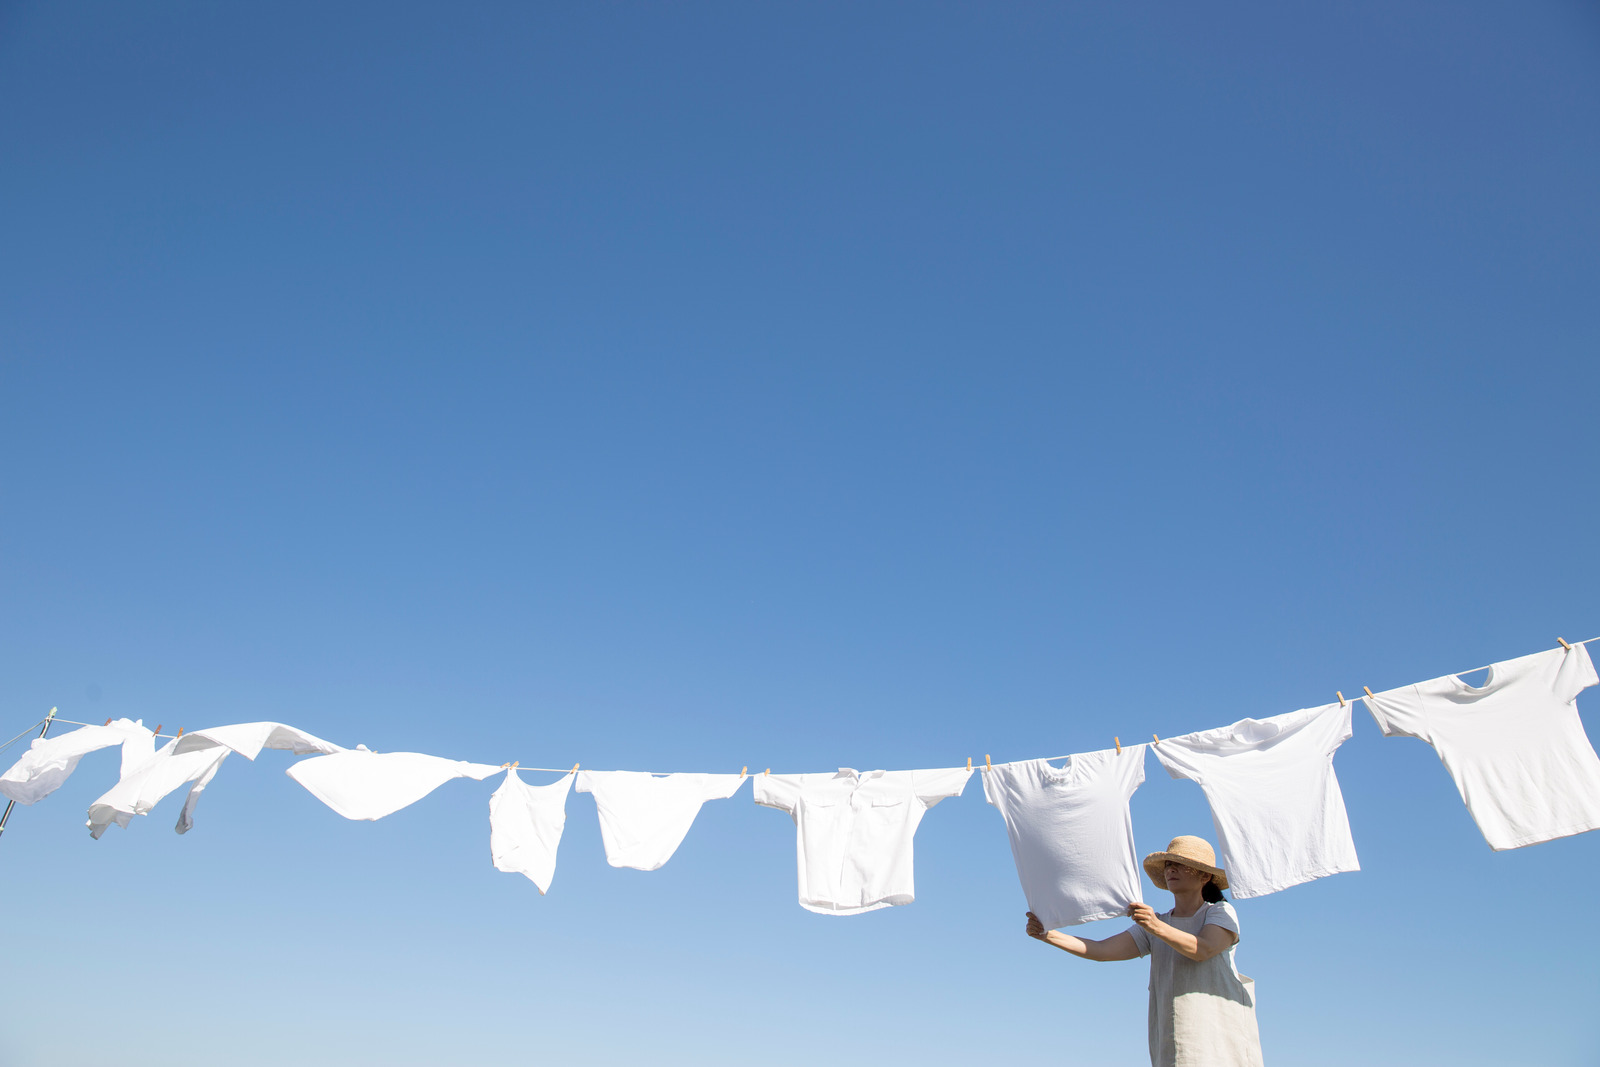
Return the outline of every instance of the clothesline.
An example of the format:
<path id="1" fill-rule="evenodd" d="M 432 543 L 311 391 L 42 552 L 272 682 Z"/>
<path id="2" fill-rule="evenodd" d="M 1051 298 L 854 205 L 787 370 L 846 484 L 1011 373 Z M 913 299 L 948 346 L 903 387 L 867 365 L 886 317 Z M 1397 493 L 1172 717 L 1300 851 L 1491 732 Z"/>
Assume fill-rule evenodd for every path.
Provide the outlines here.
<path id="1" fill-rule="evenodd" d="M 0 746 L 1 752 L 47 721 L 80 726 L 101 725 L 66 719 L 58 716 L 46 716 L 32 724 Z M 580 769 L 580 765 L 576 763 L 570 768 L 537 767 L 502 764 L 501 769 L 544 773 L 565 774 L 574 773 Z M 1487 664 L 1482 666 L 1448 673 L 1457 676 L 1470 674 L 1487 669 L 1494 664 Z M 153 737 L 173 739 L 181 736 L 183 732 L 181 727 L 177 735 L 168 735 L 160 733 L 158 728 Z M 1586 645 L 1600 640 L 1600 635 L 1569 644 L 1573 645 Z M 1047 762 L 1068 758 L 1073 753 L 1045 758 Z M 664 775 L 678 772 L 659 772 L 651 771 L 645 773 L 656 775 Z M 740 771 L 742 777 L 747 776 L 748 766 Z M 1113 739 L 1120 752 L 1120 739 Z M 1159 744 L 1159 736 L 1152 734 L 1153 740 Z M 989 757 L 985 756 L 985 765 L 990 762 Z M 766 768 L 764 772 L 770 774 L 770 768 Z M 1347 699 L 1360 699 L 1358 696 Z M 971 757 L 967 759 L 971 766 Z"/>

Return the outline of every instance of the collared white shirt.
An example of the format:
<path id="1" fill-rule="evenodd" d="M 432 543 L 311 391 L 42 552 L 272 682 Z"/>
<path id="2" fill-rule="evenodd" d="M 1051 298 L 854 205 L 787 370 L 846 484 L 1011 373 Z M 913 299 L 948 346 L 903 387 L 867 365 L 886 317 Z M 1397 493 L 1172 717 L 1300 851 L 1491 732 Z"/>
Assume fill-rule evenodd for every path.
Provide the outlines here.
<path id="1" fill-rule="evenodd" d="M 842 767 L 836 774 L 753 775 L 755 802 L 789 812 L 796 823 L 799 902 L 805 909 L 824 914 L 849 915 L 914 901 L 913 836 L 925 812 L 944 797 L 960 795 L 972 772 L 969 768 L 861 772 Z"/>

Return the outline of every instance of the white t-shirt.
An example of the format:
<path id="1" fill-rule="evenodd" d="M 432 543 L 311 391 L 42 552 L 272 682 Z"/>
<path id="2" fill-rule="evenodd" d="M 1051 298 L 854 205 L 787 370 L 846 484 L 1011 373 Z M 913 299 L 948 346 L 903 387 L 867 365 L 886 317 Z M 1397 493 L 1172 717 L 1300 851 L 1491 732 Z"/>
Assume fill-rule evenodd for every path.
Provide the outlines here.
<path id="1" fill-rule="evenodd" d="M 82 756 L 107 747 L 122 745 L 121 774 L 126 775 L 154 755 L 154 734 L 139 722 L 123 718 L 104 726 L 87 726 L 52 737 L 34 739 L 29 750 L 0 777 L 0 794 L 23 805 L 32 805 L 58 789 L 74 771 Z"/>
<path id="2" fill-rule="evenodd" d="M 1583 729 L 1576 705 L 1578 692 L 1598 682 L 1586 645 L 1574 645 L 1570 652 L 1560 648 L 1493 664 L 1483 687 L 1472 687 L 1453 674 L 1377 694 L 1365 703 L 1386 736 L 1409 736 L 1431 743 L 1454 780 L 1465 803 L 1491 847 L 1501 851 L 1600 828 L 1600 762 Z"/>
<path id="3" fill-rule="evenodd" d="M 1189 778 L 1201 786 L 1210 805 L 1219 842 L 1220 864 L 1227 874 L 1230 891 L 1239 899 L 1260 896 L 1330 874 L 1360 870 L 1338 779 L 1331 764 L 1336 749 L 1352 735 L 1351 706 L 1336 703 L 1261 719 L 1244 719 L 1225 727 L 1162 740 L 1152 748 L 1173 779 Z"/>
<path id="4" fill-rule="evenodd" d="M 1003 816 L 1028 908 L 1049 929 L 1124 915 L 1128 905 L 1141 899 L 1139 869 L 1134 844 L 1128 800 L 1144 780 L 1144 745 L 1072 755 L 1058 769 L 1044 759 L 993 765 L 983 771 L 984 796 Z"/>
<path id="5" fill-rule="evenodd" d="M 200 730 L 187 734 L 179 740 L 174 752 L 179 755 L 215 745 L 221 745 L 253 761 L 263 748 L 288 751 L 295 755 L 328 754 L 344 751 L 341 746 L 321 739 L 290 726 L 274 722 L 256 722 L 229 725 Z"/>
<path id="6" fill-rule="evenodd" d="M 347 819 L 374 821 L 418 801 L 446 782 L 461 777 L 481 780 L 503 768 L 492 765 L 470 763 L 413 752 L 375 753 L 362 747 L 319 756 L 293 764 L 285 772 L 325 804 Z"/>
<path id="7" fill-rule="evenodd" d="M 192 814 L 200 796 L 231 750 L 218 746 L 177 755 L 174 751 L 178 740 L 172 740 L 119 780 L 115 786 L 89 806 L 87 823 L 92 837 L 98 840 L 112 822 L 126 829 L 133 815 L 145 815 L 163 798 L 185 784 L 193 783 L 175 828 L 180 835 L 192 827 Z"/>
<path id="8" fill-rule="evenodd" d="M 553 879 L 557 852 L 565 824 L 565 804 L 575 776 L 570 772 L 550 785 L 530 786 L 522 781 L 517 771 L 511 770 L 489 800 L 491 857 L 494 865 L 500 871 L 525 874 L 544 895 Z"/>
<path id="9" fill-rule="evenodd" d="M 960 795 L 972 771 L 967 768 L 860 773 L 844 767 L 835 774 L 755 775 L 753 786 L 755 802 L 789 812 L 797 825 L 799 902 L 804 909 L 823 914 L 850 915 L 914 901 L 912 836 L 926 811 L 944 797 Z"/>
<path id="10" fill-rule="evenodd" d="M 594 794 L 608 863 L 615 867 L 627 867 L 647 871 L 658 869 L 668 861 L 687 834 L 704 801 L 729 798 L 740 788 L 746 776 L 735 774 L 680 773 L 658 776 L 645 772 L 623 771 L 598 772 L 582 771 L 577 775 L 576 790 Z"/>

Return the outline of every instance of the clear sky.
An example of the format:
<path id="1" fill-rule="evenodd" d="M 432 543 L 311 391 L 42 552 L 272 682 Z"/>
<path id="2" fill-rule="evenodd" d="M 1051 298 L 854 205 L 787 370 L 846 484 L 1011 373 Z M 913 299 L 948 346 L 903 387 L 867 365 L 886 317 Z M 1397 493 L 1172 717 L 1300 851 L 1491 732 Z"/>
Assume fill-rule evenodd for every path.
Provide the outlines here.
<path id="1" fill-rule="evenodd" d="M 341 743 L 487 761 L 673 771 L 894 769 L 1049 756 L 1211 727 L 1466 669 L 1600 633 L 1595 488 L 1600 316 L 1600 9 L 1587 2 L 1100 4 L 129 4 L 85 1 L 0 8 L 0 700 L 8 737 L 56 705 L 67 718 L 137 717 L 175 729 L 276 718 Z M 707 807 L 672 862 L 652 874 L 605 866 L 591 797 L 574 793 L 551 894 L 489 866 L 485 783 L 459 781 L 380 823 L 346 823 L 285 777 L 286 755 L 228 761 L 183 838 L 171 832 L 180 798 L 94 843 L 83 810 L 115 777 L 113 754 L 99 753 L 53 798 L 15 813 L 1 844 L 0 1063 L 12 1067 L 430 1065 L 504 1059 L 579 1064 L 1144 1063 L 1146 964 L 1090 965 L 1030 941 L 1002 823 L 977 782 L 929 813 L 917 837 L 916 903 L 848 919 L 797 907 L 792 824 L 745 793 Z M 1363 869 L 1239 905 L 1268 1062 L 1281 1065 L 1595 1063 L 1600 835 L 1492 854 L 1426 745 L 1382 738 L 1362 709 L 1337 762 Z M 1151 760 L 1132 809 L 1141 853 L 1212 826 L 1202 795 Z"/>

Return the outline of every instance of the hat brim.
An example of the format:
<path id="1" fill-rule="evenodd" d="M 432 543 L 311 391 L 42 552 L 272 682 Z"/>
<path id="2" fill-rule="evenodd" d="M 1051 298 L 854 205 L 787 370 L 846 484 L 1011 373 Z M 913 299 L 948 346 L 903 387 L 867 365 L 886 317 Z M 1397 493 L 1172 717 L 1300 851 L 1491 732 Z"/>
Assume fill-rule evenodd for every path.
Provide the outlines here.
<path id="1" fill-rule="evenodd" d="M 1214 884 L 1221 890 L 1226 890 L 1228 886 L 1227 876 L 1222 869 L 1202 863 L 1192 857 L 1172 852 L 1158 852 L 1148 855 L 1143 861 L 1143 867 L 1150 880 L 1160 889 L 1167 890 L 1164 867 L 1169 860 L 1212 875 Z"/>

